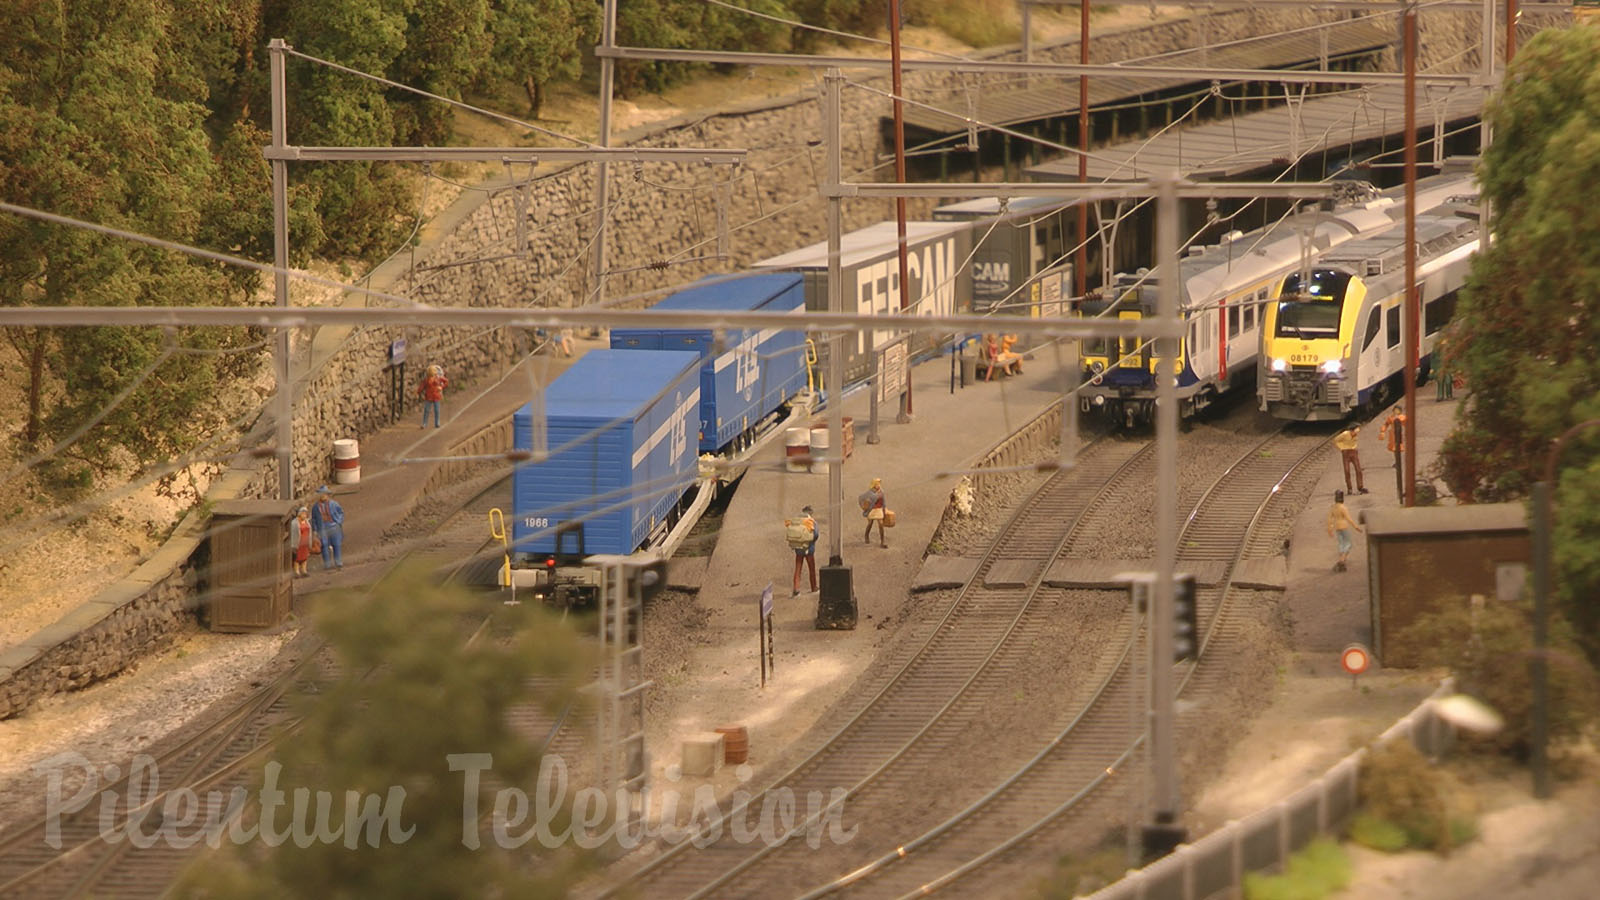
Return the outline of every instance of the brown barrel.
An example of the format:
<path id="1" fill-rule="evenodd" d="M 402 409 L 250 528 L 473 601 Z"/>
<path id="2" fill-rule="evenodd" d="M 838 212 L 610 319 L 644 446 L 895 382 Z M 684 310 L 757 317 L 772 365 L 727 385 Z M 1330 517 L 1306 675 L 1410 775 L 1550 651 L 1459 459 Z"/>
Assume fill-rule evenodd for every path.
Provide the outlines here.
<path id="1" fill-rule="evenodd" d="M 747 729 L 743 726 L 716 727 L 715 731 L 724 735 L 724 763 L 735 765 L 747 762 L 749 746 Z"/>

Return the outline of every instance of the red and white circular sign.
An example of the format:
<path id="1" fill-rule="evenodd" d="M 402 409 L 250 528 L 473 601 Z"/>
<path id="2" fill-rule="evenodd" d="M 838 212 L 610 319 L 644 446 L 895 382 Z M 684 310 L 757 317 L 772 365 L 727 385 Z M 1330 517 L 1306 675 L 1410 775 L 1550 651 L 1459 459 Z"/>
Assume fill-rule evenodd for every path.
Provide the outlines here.
<path id="1" fill-rule="evenodd" d="M 1358 643 L 1353 643 L 1342 651 L 1340 659 L 1341 665 L 1348 674 L 1357 675 L 1364 673 L 1369 667 L 1371 660 L 1370 650 Z"/>

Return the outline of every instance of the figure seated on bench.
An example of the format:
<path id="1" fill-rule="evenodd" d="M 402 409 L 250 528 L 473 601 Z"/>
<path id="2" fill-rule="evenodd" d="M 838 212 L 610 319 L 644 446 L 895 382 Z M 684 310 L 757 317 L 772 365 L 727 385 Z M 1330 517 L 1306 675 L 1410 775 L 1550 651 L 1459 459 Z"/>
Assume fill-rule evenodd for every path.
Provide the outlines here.
<path id="1" fill-rule="evenodd" d="M 1016 375 L 1022 373 L 1021 364 L 1023 357 L 1011 349 L 1017 341 L 1017 335 L 1007 334 L 1003 338 L 991 333 L 983 336 L 983 350 L 979 365 L 986 370 L 984 381 L 990 381 L 996 369 L 1000 369 L 1003 373 Z"/>

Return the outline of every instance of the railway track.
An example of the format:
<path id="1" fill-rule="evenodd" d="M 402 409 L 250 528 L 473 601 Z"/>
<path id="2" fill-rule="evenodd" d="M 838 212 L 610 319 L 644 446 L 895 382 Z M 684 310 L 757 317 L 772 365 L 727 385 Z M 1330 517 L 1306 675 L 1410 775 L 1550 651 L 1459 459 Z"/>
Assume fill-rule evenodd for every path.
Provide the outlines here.
<path id="1" fill-rule="evenodd" d="M 1052 859 L 1063 850 L 1093 846 L 1127 809 L 1138 781 L 1132 775 L 1142 739 L 1130 733 L 1129 712 L 1139 698 L 1141 667 L 1136 666 L 1137 634 L 1129 627 L 1118 659 L 1087 705 L 1036 756 L 991 791 L 953 817 L 848 874 L 802 895 L 808 899 L 832 895 L 912 898 L 944 889 L 958 895 L 989 896 L 1021 882 L 1035 855 L 1047 848 Z M 1275 513 L 1288 511 L 1315 479 L 1315 468 L 1307 465 L 1327 447 L 1327 439 L 1280 432 L 1245 454 L 1206 490 L 1186 519 L 1179 538 L 1179 569 L 1199 563 L 1224 564 L 1224 574 L 1214 583 L 1197 589 L 1203 632 L 1200 660 L 1183 674 L 1177 689 L 1193 711 L 1180 720 L 1180 731 L 1194 728 L 1206 698 L 1225 688 L 1225 667 L 1218 663 L 1238 641 L 1238 604 L 1230 603 L 1234 575 L 1240 560 L 1277 555 L 1283 539 Z M 1288 484 L 1300 472 L 1305 484 Z"/>
<path id="2" fill-rule="evenodd" d="M 151 755 L 154 769 L 105 772 L 105 782 L 81 810 L 52 818 L 45 815 L 0 839 L 0 896 L 11 898 L 47 898 L 105 896 L 135 898 L 163 896 L 198 850 L 179 841 L 148 839 L 161 833 L 163 806 L 174 791 L 189 790 L 205 801 L 213 791 L 226 799 L 241 788 L 248 796 L 259 764 L 278 741 L 293 733 L 299 721 L 294 710 L 297 698 L 340 674 L 325 642 L 316 639 L 293 666 L 172 747 Z M 512 710 L 512 725 L 549 747 L 571 739 L 565 713 L 554 717 L 530 707 Z M 187 836 L 199 830 L 198 824 L 222 812 L 229 821 L 242 812 L 223 802 L 217 812 L 201 809 L 177 831 Z M 475 514 L 505 479 L 496 479 L 466 502 L 457 514 Z M 469 643 L 484 634 L 489 616 L 463 623 Z M 149 784 L 150 771 L 159 772 L 160 784 Z M 63 796 L 74 797 L 71 788 L 61 788 Z M 410 555 L 403 555 L 393 563 L 396 568 Z M 449 573 L 452 578 L 461 572 L 459 564 Z M 478 554 L 466 553 L 465 562 Z"/>
<path id="3" fill-rule="evenodd" d="M 778 883 L 772 869 L 784 870 L 802 840 L 774 844 L 739 842 L 728 820 L 747 815 L 752 822 L 773 791 L 781 789 L 801 798 L 848 784 L 847 801 L 898 767 L 895 763 L 908 754 L 921 754 L 938 744 L 938 737 L 963 726 L 982 710 L 983 698 L 1012 677 L 1014 654 L 1040 624 L 1040 578 L 1015 576 L 1017 563 L 1042 571 L 1083 533 L 1084 523 L 1119 490 L 1152 476 L 1153 445 L 1102 440 L 1081 453 L 1075 469 L 1055 472 L 1012 516 L 989 546 L 971 577 L 948 607 L 929 637 L 852 719 L 815 752 L 746 803 L 734 807 L 706 830 L 723 830 L 725 837 L 700 849 L 690 840 L 677 844 L 626 877 L 625 887 L 650 897 L 703 896 L 712 892 L 737 894 Z M 788 834 L 801 835 L 811 823 L 802 822 Z"/>

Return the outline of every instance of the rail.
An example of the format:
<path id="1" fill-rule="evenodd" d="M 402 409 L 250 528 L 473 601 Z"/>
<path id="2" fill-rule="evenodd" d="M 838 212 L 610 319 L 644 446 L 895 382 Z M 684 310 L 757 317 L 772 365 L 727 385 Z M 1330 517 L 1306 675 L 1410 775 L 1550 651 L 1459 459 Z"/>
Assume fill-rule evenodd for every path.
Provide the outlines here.
<path id="1" fill-rule="evenodd" d="M 1134 626 L 1112 668 L 1075 717 L 1028 762 L 978 800 L 920 836 L 836 880 L 802 896 L 808 900 L 828 895 L 869 879 L 891 876 L 897 891 L 914 886 L 905 896 L 929 894 L 976 872 L 1081 806 L 1109 782 L 1118 782 L 1143 741 L 1141 736 L 1127 742 L 1125 716 L 1112 710 L 1125 709 L 1137 692 L 1130 656 L 1140 629 Z M 1218 598 L 1210 620 L 1206 641 L 1219 632 L 1232 572 L 1246 551 L 1246 540 L 1228 547 L 1233 530 L 1219 527 L 1218 519 L 1244 519 L 1240 514 L 1254 507 L 1244 528 L 1247 533 L 1254 531 L 1264 510 L 1280 497 L 1281 483 L 1327 444 L 1321 439 L 1293 461 L 1281 477 L 1272 477 L 1280 469 L 1264 462 L 1273 456 L 1261 452 L 1281 436 L 1275 435 L 1241 455 L 1193 504 L 1179 542 L 1187 562 L 1219 556 L 1230 561 L 1222 586 L 1206 592 Z M 1061 796 L 1067 799 L 1039 814 L 1040 798 Z M 968 848 L 941 846 L 941 842 L 967 840 Z M 1007 836 L 993 843 L 984 834 L 999 833 Z M 953 868 L 945 869 L 946 860 L 964 860 Z M 1242 480 L 1252 489 L 1236 490 Z"/>
<path id="2" fill-rule="evenodd" d="M 845 768 L 867 769 L 844 783 L 853 785 L 840 801 L 856 794 L 907 752 L 966 695 L 969 688 L 989 668 L 1027 613 L 1042 578 L 1031 589 L 988 589 L 983 586 L 986 571 L 1008 542 L 1045 543 L 1043 553 L 1029 552 L 1029 558 L 1042 558 L 1046 565 L 1059 554 L 1090 505 L 1093 493 L 1076 489 L 1079 478 L 1110 484 L 1144 458 L 1152 445 L 1134 450 L 1112 443 L 1103 454 L 1088 453 L 1078 469 L 1060 471 L 1035 494 L 1033 502 L 1020 506 L 988 549 L 973 574 L 918 649 L 859 710 L 818 749 L 772 783 L 789 787 L 815 773 L 829 757 L 841 760 Z M 624 879 L 629 885 L 651 880 L 650 894 L 661 895 L 663 876 L 696 898 L 723 885 L 771 853 L 774 845 L 739 853 L 707 853 L 686 857 L 696 846 L 689 840 L 669 848 Z M 1043 531 L 1030 513 L 1045 495 L 1069 507 L 1042 518 L 1055 528 Z M 724 820 L 740 816 L 763 801 L 766 792 L 746 799 L 716 822 L 707 823 L 706 832 L 722 831 Z M 963 625 L 988 637 L 988 643 L 967 644 Z M 785 838 L 804 832 L 824 811 L 786 832 Z M 873 745 L 874 753 L 842 753 L 841 748 L 864 744 Z M 971 648 L 985 655 L 974 662 Z"/>
<path id="3" fill-rule="evenodd" d="M 299 684 L 317 682 L 327 643 L 320 638 L 313 640 L 294 666 L 158 756 L 159 771 L 177 773 L 172 782 L 143 790 L 133 788 L 136 769 L 104 790 L 118 797 L 115 811 L 92 804 L 53 823 L 47 816 L 0 836 L 0 896 L 162 896 L 191 855 L 189 848 L 159 844 L 133 850 L 132 840 L 106 841 L 106 816 L 115 813 L 117 834 L 152 817 L 158 820 L 171 793 L 187 789 L 203 796 L 207 790 L 237 783 L 249 776 L 248 768 L 297 731 L 300 720 L 291 716 L 290 693 Z M 489 620 L 487 615 L 464 640 L 468 647 L 483 638 Z M 564 710 L 548 732 L 546 746 L 554 742 L 568 720 Z M 499 478 L 462 504 L 470 508 L 502 482 Z M 473 554 L 454 565 L 451 576 L 458 574 Z M 56 827 L 56 847 L 46 839 Z M 401 556 L 388 569 L 392 572 L 407 557 Z M 228 810 L 231 815 L 245 814 L 243 810 Z"/>

